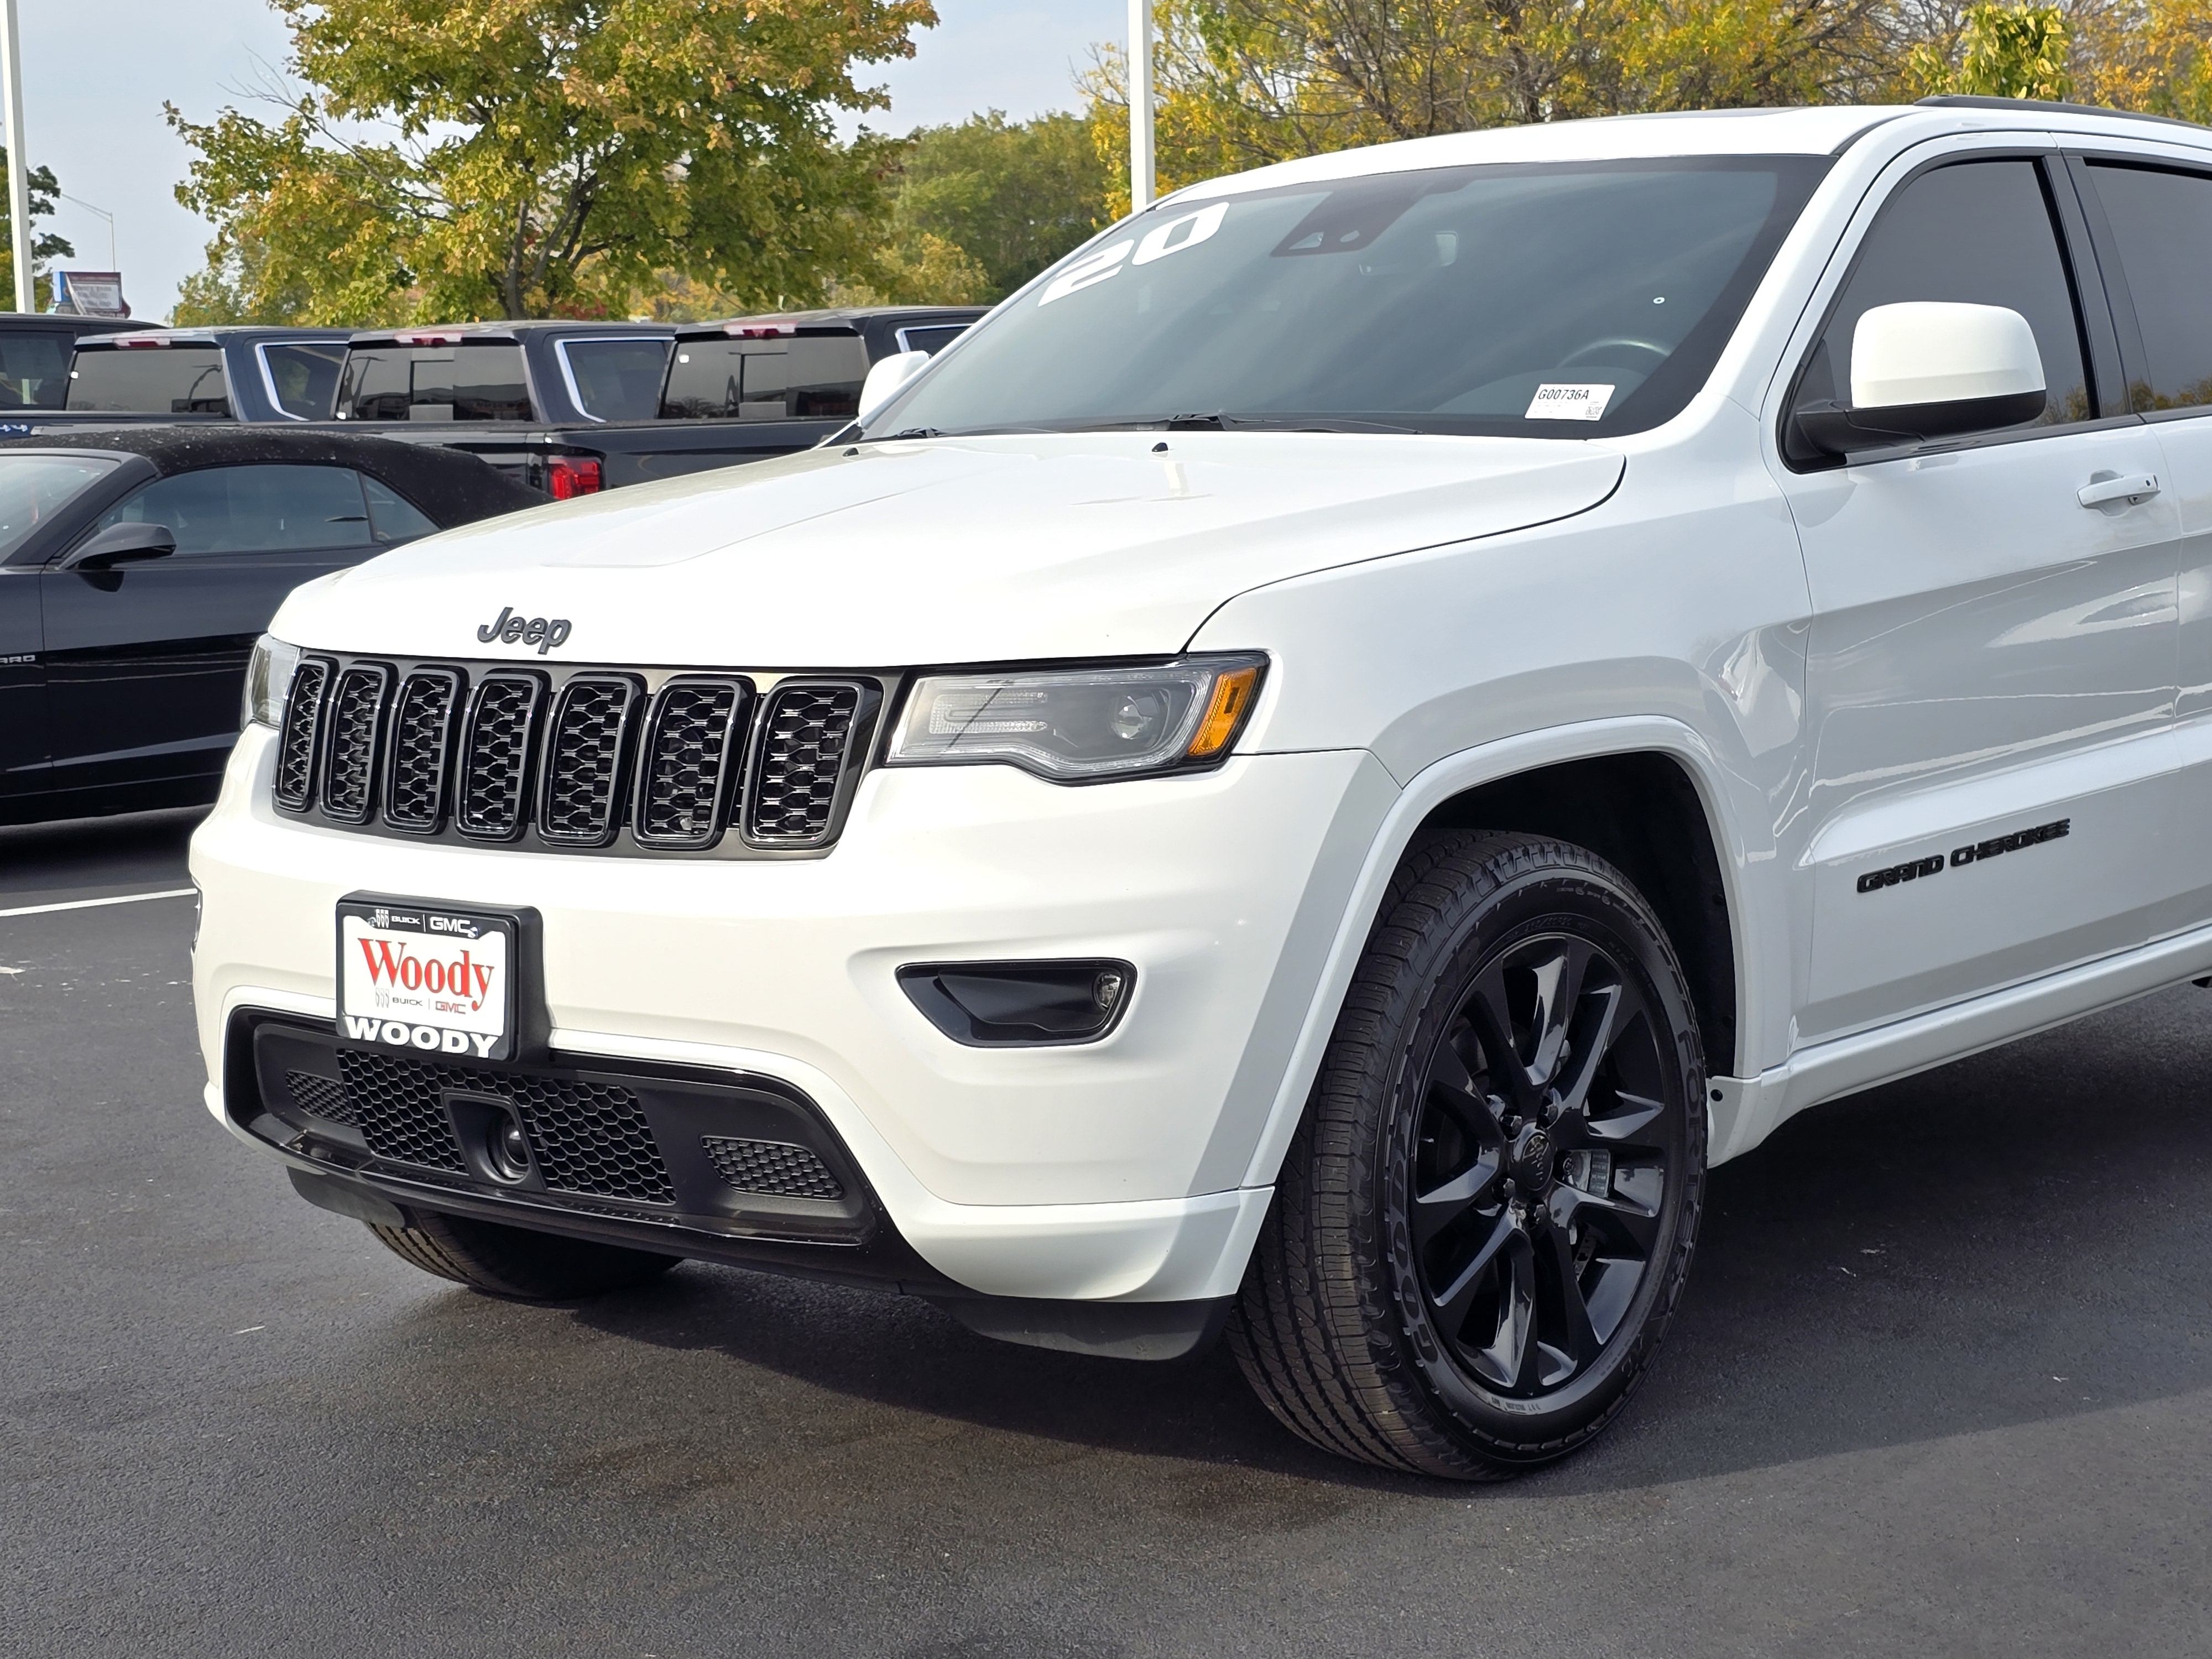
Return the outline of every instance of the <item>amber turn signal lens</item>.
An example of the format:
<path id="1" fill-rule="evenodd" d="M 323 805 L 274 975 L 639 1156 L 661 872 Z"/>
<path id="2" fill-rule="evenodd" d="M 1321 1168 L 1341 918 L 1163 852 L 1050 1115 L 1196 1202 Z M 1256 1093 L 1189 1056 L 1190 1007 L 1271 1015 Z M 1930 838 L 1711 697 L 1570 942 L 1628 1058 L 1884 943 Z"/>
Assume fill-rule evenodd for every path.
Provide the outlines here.
<path id="1" fill-rule="evenodd" d="M 1215 681 L 1209 705 L 1187 753 L 1191 759 L 1210 758 L 1222 751 L 1235 735 L 1248 709 L 1261 672 L 1256 665 L 1224 672 Z"/>

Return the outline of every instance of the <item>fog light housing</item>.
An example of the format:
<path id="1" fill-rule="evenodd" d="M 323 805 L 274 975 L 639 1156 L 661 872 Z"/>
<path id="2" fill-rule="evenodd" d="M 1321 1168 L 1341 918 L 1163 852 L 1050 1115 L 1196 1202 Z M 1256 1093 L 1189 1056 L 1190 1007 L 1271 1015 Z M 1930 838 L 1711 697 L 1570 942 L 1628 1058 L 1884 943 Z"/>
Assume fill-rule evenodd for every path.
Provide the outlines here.
<path id="1" fill-rule="evenodd" d="M 1112 959 L 909 964 L 899 969 L 896 977 L 911 1001 L 940 1032 L 967 1047 L 1066 1046 L 1098 1041 L 1114 1030 L 1133 996 L 1136 970 L 1126 962 Z"/>

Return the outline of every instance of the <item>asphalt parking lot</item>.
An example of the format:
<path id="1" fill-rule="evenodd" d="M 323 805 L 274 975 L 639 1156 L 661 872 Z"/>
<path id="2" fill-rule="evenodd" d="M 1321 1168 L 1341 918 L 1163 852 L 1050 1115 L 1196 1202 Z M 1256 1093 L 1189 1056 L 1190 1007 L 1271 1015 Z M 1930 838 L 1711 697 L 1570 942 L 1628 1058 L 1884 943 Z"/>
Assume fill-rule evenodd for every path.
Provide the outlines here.
<path id="1" fill-rule="evenodd" d="M 2212 1652 L 2205 1501 L 2212 1491 L 2212 999 L 2185 988 L 1816 1113 L 1718 1173 L 1686 1311 L 1651 1382 L 1608 1440 L 1571 1464 L 1509 1486 L 1468 1490 L 1371 1473 L 1306 1451 L 1265 1416 L 1224 1352 L 1151 1368 L 991 1344 L 923 1304 L 691 1265 L 629 1299 L 544 1309 L 490 1302 L 416 1273 L 350 1222 L 308 1206 L 205 1115 L 189 1006 L 190 898 L 0 917 L 0 1651 L 9 1655 L 781 1656 L 2183 1654 Z M 189 820 L 173 816 L 0 833 L 0 910 L 180 885 Z"/>

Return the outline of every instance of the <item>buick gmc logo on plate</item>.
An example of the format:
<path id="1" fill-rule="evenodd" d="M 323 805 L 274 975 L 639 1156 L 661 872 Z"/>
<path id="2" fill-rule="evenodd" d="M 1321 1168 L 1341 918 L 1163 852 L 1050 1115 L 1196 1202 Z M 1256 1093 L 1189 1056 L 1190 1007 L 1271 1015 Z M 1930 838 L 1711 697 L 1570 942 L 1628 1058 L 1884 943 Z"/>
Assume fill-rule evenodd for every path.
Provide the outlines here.
<path id="1" fill-rule="evenodd" d="M 568 618 L 522 617 L 511 606 L 504 608 L 498 617 L 475 630 L 480 642 L 520 643 L 537 646 L 540 656 L 566 642 L 572 629 Z"/>
<path id="2" fill-rule="evenodd" d="M 338 906 L 339 991 L 338 1034 L 349 1042 L 496 1061 L 512 1057 L 514 925 L 506 920 L 430 908 L 348 902 Z"/>

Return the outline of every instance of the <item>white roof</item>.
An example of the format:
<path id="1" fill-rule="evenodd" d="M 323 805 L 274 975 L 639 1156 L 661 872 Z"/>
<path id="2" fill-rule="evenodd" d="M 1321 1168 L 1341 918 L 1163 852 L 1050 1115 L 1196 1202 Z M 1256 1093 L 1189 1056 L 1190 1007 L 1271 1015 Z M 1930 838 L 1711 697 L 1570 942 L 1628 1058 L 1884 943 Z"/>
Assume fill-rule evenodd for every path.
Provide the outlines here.
<path id="1" fill-rule="evenodd" d="M 1628 160 L 1737 155 L 1832 155 L 1874 128 L 1911 118 L 1916 135 L 1986 129 L 2053 131 L 2090 130 L 2109 134 L 2212 143 L 2212 131 L 2180 124 L 2144 122 L 2139 118 L 2024 104 L 2010 107 L 1897 105 L 1662 112 L 1495 128 L 1334 152 L 1270 166 L 1188 186 L 1172 199 L 1192 200 L 1310 181 L 1469 164 Z"/>

